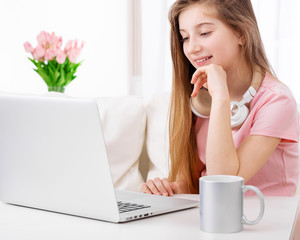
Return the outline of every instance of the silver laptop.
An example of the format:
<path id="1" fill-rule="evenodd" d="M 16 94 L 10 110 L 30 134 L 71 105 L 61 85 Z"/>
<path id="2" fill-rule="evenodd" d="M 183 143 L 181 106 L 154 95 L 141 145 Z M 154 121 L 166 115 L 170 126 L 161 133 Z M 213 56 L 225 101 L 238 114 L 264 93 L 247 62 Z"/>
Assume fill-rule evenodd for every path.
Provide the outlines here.
<path id="1" fill-rule="evenodd" d="M 109 163 L 107 156 L 98 107 L 96 100 L 90 99 L 65 98 L 4 94 L 0 94 L 0 200 L 6 203 L 101 220 L 113 222 L 120 222 L 129 221 L 164 213 L 199 206 L 197 201 L 151 195 L 140 193 L 114 190 Z"/>

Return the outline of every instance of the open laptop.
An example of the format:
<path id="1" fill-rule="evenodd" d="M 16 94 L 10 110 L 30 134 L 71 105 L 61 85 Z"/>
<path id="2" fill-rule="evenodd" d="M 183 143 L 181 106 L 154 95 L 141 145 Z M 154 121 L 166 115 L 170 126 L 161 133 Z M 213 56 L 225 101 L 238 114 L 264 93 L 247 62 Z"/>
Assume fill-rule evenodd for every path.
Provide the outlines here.
<path id="1" fill-rule="evenodd" d="M 34 208 L 112 222 L 123 222 L 198 206 L 199 202 L 190 200 L 158 196 L 140 193 L 114 190 L 109 163 L 107 156 L 98 107 L 96 100 L 71 98 L 0 94 L 0 200 L 7 203 Z"/>

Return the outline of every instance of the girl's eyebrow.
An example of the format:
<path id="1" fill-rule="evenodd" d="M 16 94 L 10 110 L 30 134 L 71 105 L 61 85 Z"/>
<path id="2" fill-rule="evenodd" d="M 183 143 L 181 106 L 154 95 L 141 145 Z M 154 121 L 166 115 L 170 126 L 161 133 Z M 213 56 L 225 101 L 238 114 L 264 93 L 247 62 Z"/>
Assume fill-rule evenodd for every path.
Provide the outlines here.
<path id="1" fill-rule="evenodd" d="M 199 28 L 203 26 L 204 25 L 215 25 L 213 23 L 209 22 L 205 22 L 197 24 L 194 28 Z M 180 27 L 179 32 L 186 32 L 186 30 L 181 28 Z"/>

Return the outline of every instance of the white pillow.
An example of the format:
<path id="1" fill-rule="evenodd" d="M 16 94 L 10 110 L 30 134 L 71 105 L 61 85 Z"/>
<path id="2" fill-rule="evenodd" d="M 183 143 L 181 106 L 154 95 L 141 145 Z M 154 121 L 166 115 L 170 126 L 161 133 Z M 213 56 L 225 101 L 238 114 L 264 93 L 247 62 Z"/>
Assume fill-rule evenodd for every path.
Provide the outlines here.
<path id="1" fill-rule="evenodd" d="M 147 116 L 147 135 L 146 137 L 147 151 L 150 161 L 149 166 L 149 170 L 148 174 L 147 179 L 153 179 L 157 177 L 161 178 L 168 177 L 169 173 L 169 164 L 170 166 L 169 154 L 169 116 L 170 93 L 161 93 L 156 95 L 150 100 L 146 106 Z"/>
<path id="2" fill-rule="evenodd" d="M 116 97 L 98 98 L 98 103 L 107 152 L 108 157 L 110 164 L 113 180 L 115 188 L 119 189 L 135 191 L 141 191 L 141 187 L 143 180 L 138 168 L 139 164 L 138 159 L 141 153 L 145 134 L 146 122 L 146 115 L 142 100 L 133 96 L 127 96 L 125 97 Z"/>

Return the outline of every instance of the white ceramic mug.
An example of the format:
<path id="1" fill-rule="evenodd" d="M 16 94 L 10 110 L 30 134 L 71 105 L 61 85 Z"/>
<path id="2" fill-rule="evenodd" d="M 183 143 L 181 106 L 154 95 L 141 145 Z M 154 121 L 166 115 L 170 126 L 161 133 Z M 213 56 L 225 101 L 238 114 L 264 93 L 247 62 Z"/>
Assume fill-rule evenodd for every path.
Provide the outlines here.
<path id="1" fill-rule="evenodd" d="M 250 185 L 244 185 L 244 180 L 242 177 L 226 175 L 213 175 L 199 178 L 200 196 L 200 228 L 202 231 L 214 233 L 229 233 L 243 231 L 243 224 L 253 225 L 258 223 L 262 219 L 264 212 L 264 199 L 262 194 L 258 188 Z M 256 220 L 252 221 L 248 220 L 243 214 L 243 203 L 244 193 L 249 190 L 253 191 L 258 195 L 260 202 L 260 213 Z"/>

